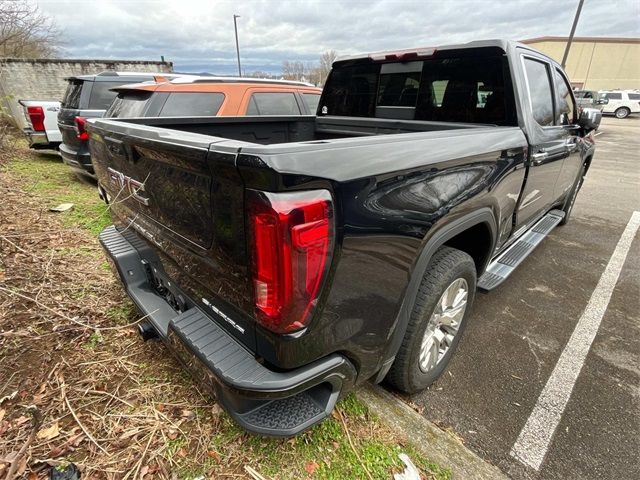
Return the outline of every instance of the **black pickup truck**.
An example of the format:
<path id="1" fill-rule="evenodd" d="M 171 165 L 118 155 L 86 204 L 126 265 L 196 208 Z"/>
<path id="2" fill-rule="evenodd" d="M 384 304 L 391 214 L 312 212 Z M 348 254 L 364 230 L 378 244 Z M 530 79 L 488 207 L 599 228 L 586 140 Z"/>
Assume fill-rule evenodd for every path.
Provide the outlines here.
<path id="1" fill-rule="evenodd" d="M 476 292 L 495 289 L 555 226 L 566 222 L 594 153 L 592 133 L 601 119 L 595 109 L 578 112 L 567 77 L 556 62 L 524 45 L 500 40 L 341 58 L 334 63 L 315 116 L 279 117 L 218 117 L 103 119 L 89 121 L 90 148 L 102 196 L 110 205 L 114 223 L 99 235 L 129 294 L 147 319 L 140 329 L 144 337 L 161 337 L 202 383 L 210 387 L 231 416 L 247 430 L 265 435 L 290 436 L 329 416 L 339 396 L 360 382 L 385 380 L 403 391 L 414 392 L 429 385 L 443 372 L 459 341 Z"/>

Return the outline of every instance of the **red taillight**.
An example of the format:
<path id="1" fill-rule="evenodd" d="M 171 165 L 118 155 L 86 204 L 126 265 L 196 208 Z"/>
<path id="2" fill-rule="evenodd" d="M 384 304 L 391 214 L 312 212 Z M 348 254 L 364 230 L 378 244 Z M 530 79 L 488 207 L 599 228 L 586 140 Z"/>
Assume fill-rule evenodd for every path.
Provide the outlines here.
<path id="1" fill-rule="evenodd" d="M 79 140 L 84 140 L 82 141 L 88 140 L 88 132 L 87 134 L 85 127 L 87 118 L 83 117 L 77 116 L 74 120 L 76 126 L 77 138 Z"/>
<path id="2" fill-rule="evenodd" d="M 325 189 L 303 192 L 273 193 L 250 191 L 248 195 L 250 235 L 250 242 L 253 264 L 254 300 L 258 319 L 263 326 L 277 333 L 293 332 L 302 328 L 308 320 L 317 301 L 322 283 L 329 266 L 329 261 L 333 248 L 333 214 L 331 196 Z"/>
<path id="3" fill-rule="evenodd" d="M 29 116 L 30 121 L 34 131 L 45 131 L 44 121 L 45 119 L 43 108 L 39 106 L 30 106 L 26 108 Z"/>

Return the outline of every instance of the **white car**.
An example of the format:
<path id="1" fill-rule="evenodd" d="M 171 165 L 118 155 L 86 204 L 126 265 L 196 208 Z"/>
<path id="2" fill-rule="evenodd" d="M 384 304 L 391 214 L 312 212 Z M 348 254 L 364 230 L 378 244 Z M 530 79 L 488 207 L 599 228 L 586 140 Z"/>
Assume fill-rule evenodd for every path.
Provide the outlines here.
<path id="1" fill-rule="evenodd" d="M 57 149 L 62 141 L 62 136 L 57 123 L 57 115 L 60 108 L 60 102 L 56 101 L 18 100 L 24 109 L 26 124 L 23 130 L 29 141 L 30 147 L 34 149 Z"/>
<path id="2" fill-rule="evenodd" d="M 626 117 L 633 113 L 640 113 L 640 91 L 629 91 L 615 90 L 613 91 L 600 91 L 599 93 L 600 97 L 607 100 L 602 111 L 603 114 L 611 114 L 621 119 Z"/>

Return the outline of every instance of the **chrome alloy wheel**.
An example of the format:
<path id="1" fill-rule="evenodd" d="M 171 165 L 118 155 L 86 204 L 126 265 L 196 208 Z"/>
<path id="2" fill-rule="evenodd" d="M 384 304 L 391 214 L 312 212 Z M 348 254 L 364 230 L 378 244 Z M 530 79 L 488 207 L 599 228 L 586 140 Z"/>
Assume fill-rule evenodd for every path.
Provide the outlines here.
<path id="1" fill-rule="evenodd" d="M 440 362 L 451 346 L 455 337 L 458 333 L 460 325 L 466 311 L 469 290 L 467 281 L 463 278 L 458 278 L 449 285 L 439 299 L 429 320 L 422 341 L 419 359 L 420 370 L 425 373 L 431 371 Z"/>

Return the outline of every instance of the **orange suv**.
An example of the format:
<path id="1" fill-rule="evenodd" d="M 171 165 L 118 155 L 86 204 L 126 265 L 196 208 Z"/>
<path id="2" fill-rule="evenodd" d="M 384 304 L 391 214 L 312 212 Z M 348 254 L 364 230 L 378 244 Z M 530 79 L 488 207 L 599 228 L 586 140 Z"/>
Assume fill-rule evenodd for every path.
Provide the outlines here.
<path id="1" fill-rule="evenodd" d="M 119 93 L 105 114 L 105 118 L 128 117 L 169 117 L 194 116 L 315 115 L 322 90 L 307 83 L 290 81 L 229 77 L 208 77 L 186 76 L 169 81 L 161 77 L 157 77 L 155 83 L 145 83 L 126 85 L 111 89 Z"/>

